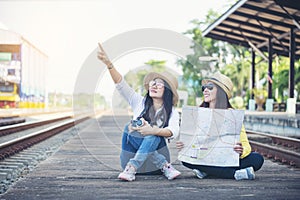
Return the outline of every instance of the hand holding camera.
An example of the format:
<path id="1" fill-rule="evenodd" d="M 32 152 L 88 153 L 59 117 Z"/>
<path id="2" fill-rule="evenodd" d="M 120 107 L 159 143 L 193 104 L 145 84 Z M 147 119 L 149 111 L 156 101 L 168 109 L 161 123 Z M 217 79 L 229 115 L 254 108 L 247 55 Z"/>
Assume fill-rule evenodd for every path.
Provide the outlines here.
<path id="1" fill-rule="evenodd" d="M 148 123 L 141 117 L 136 118 L 138 119 L 131 120 L 128 129 L 129 127 L 129 132 L 137 131 L 140 132 L 142 127 L 146 124 L 144 123 Z"/>
<path id="2" fill-rule="evenodd" d="M 140 117 L 139 117 L 135 120 L 131 120 L 131 126 L 134 127 L 140 127 L 144 125 L 144 120 Z"/>
<path id="3" fill-rule="evenodd" d="M 129 128 L 130 132 L 135 131 L 137 131 L 141 133 L 141 135 L 145 136 L 148 135 L 159 135 L 159 133 L 161 130 L 162 129 L 156 126 L 151 126 L 147 121 L 142 118 L 137 118 L 136 120 L 132 120 L 129 126 Z"/>

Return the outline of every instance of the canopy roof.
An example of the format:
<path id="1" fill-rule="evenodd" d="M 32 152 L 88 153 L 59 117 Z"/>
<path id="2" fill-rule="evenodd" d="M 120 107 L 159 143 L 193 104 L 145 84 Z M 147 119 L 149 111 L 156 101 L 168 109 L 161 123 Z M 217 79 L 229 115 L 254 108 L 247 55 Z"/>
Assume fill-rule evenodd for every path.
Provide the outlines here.
<path id="1" fill-rule="evenodd" d="M 212 24 L 203 31 L 203 36 L 213 38 L 213 39 L 225 41 L 230 43 L 252 48 L 261 53 L 264 52 L 268 52 L 269 39 L 270 37 L 273 47 L 273 54 L 285 56 L 289 56 L 291 30 L 293 30 L 295 34 L 295 58 L 299 60 L 300 56 L 300 0 L 240 0 Z"/>

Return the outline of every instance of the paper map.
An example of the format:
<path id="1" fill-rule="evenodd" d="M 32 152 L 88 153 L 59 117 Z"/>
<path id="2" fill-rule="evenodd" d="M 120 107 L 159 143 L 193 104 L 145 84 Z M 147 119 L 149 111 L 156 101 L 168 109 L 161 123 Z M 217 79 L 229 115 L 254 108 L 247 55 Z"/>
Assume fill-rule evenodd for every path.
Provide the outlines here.
<path id="1" fill-rule="evenodd" d="M 180 139 L 178 139 L 184 143 L 184 148 L 179 152 L 178 159 L 185 162 L 192 164 L 214 166 L 239 166 L 239 154 L 233 150 L 234 145 L 238 142 L 242 125 L 244 118 L 244 110 L 222 109 L 212 109 L 189 106 L 185 106 L 182 110 L 180 133 Z"/>

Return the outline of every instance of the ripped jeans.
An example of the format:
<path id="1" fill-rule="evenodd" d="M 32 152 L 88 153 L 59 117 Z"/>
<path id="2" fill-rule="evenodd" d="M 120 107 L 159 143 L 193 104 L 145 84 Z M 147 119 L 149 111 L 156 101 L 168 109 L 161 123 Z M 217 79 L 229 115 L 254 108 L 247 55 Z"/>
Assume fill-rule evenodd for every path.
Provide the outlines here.
<path id="1" fill-rule="evenodd" d="M 127 124 L 124 129 L 122 140 L 122 149 L 120 157 L 121 165 L 124 170 L 127 164 L 131 164 L 136 168 L 138 173 L 156 173 L 162 169 L 165 164 L 170 161 L 170 156 L 168 148 L 165 141 L 164 137 L 152 135 L 143 136 L 139 132 L 135 131 L 129 133 L 128 126 Z"/>

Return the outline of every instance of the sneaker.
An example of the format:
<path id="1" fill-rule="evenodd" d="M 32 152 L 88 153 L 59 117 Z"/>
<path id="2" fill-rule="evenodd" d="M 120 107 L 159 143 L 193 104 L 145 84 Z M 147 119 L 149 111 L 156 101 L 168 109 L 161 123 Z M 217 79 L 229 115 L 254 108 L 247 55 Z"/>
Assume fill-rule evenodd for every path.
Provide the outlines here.
<path id="1" fill-rule="evenodd" d="M 136 170 L 135 169 L 132 165 L 127 165 L 124 171 L 119 174 L 118 178 L 123 180 L 130 181 L 134 181 L 135 179 Z"/>
<path id="2" fill-rule="evenodd" d="M 164 166 L 162 170 L 164 174 L 168 179 L 169 180 L 175 179 L 175 178 L 181 174 L 179 171 L 174 168 L 173 167 L 171 164 L 167 164 L 169 165 Z"/>
<path id="3" fill-rule="evenodd" d="M 202 179 L 206 177 L 208 175 L 204 172 L 201 172 L 201 171 L 197 169 L 193 169 L 193 172 L 195 175 L 196 176 L 200 179 Z"/>
<path id="4" fill-rule="evenodd" d="M 251 180 L 255 179 L 255 176 L 253 167 L 249 167 L 244 169 L 238 170 L 236 171 L 234 175 L 235 179 L 238 180 L 246 179 Z"/>

